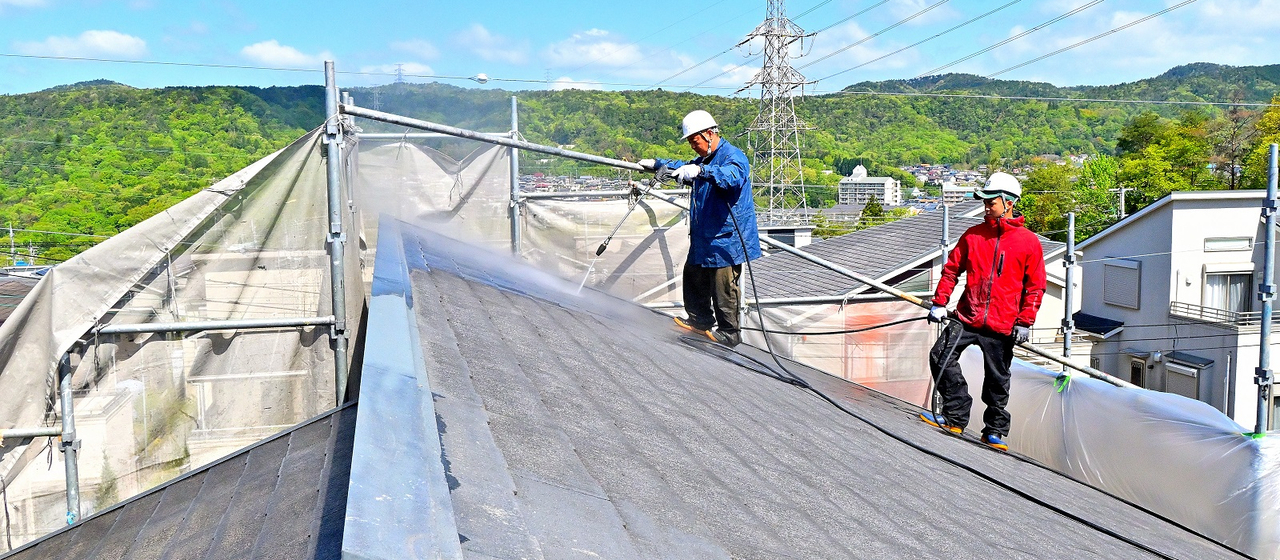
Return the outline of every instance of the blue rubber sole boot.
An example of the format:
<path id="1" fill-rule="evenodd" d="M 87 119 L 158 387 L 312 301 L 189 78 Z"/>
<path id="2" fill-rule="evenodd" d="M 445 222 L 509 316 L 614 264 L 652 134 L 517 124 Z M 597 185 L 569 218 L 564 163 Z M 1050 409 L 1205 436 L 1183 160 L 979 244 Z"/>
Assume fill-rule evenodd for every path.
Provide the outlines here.
<path id="1" fill-rule="evenodd" d="M 926 423 L 932 426 L 946 430 L 954 434 L 958 435 L 963 433 L 963 427 L 948 424 L 945 418 L 940 415 L 936 415 L 931 412 L 926 411 L 919 414 L 919 418 Z"/>
<path id="2" fill-rule="evenodd" d="M 988 446 L 1001 451 L 1007 451 L 1008 447 L 1007 443 L 1001 439 L 997 434 L 984 434 L 981 439 L 982 442 Z"/>

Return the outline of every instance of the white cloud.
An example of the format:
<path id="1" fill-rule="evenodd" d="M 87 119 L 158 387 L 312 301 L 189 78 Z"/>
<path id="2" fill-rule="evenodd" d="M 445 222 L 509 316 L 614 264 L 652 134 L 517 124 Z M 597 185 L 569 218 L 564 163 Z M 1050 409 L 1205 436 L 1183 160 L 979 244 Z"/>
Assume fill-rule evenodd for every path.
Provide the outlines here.
<path id="1" fill-rule="evenodd" d="M 92 57 L 108 56 L 112 57 L 135 58 L 145 56 L 147 52 L 146 42 L 138 37 L 110 30 L 88 30 L 76 37 L 52 36 L 42 41 L 24 42 L 15 42 L 15 48 L 23 54 L 51 56 Z"/>
<path id="2" fill-rule="evenodd" d="M 30 8 L 37 7 L 41 7 L 47 4 L 47 0 L 0 0 L 0 13 L 3 13 L 6 7 Z"/>
<path id="3" fill-rule="evenodd" d="M 551 85 L 551 89 L 559 91 L 560 90 L 576 89 L 583 90 L 599 90 L 603 88 L 598 84 L 574 80 L 568 77 L 561 77 L 554 80 Z"/>
<path id="4" fill-rule="evenodd" d="M 251 61 L 264 65 L 295 68 L 320 68 L 325 60 L 333 60 L 332 54 L 326 50 L 316 54 L 306 54 L 293 47 L 280 44 L 274 39 L 246 46 L 241 49 L 240 54 Z"/>
<path id="5" fill-rule="evenodd" d="M 527 42 L 517 42 L 503 36 L 492 33 L 479 23 L 472 26 L 454 36 L 454 42 L 474 53 L 486 61 L 495 62 L 504 62 L 512 64 L 523 64 L 527 59 L 528 46 Z"/>
<path id="6" fill-rule="evenodd" d="M 408 77 L 431 75 L 435 74 L 434 70 L 429 66 L 424 64 L 411 62 L 362 66 L 359 71 L 363 73 L 373 73 L 393 75 L 397 72 L 397 64 L 399 64 L 400 70 Z"/>
<path id="7" fill-rule="evenodd" d="M 639 47 L 612 37 L 608 30 L 592 29 L 584 32 L 574 34 L 569 38 L 552 44 L 543 52 L 551 66 L 567 66 L 580 67 L 588 63 L 604 67 L 618 68 L 636 63 L 644 57 Z"/>
<path id="8" fill-rule="evenodd" d="M 423 60 L 432 60 L 439 56 L 439 50 L 431 43 L 427 41 L 418 39 L 390 43 L 390 47 L 394 50 L 411 54 Z"/>

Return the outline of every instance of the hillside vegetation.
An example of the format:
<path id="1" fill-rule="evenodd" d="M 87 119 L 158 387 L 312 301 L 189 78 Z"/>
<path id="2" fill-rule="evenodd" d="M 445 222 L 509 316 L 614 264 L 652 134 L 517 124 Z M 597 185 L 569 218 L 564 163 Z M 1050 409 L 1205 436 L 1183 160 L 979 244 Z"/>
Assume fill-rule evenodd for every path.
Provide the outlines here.
<path id="1" fill-rule="evenodd" d="M 1192 63 L 1157 77 L 1116 86 L 1059 88 L 1051 85 L 949 74 L 912 80 L 855 84 L 842 93 L 797 100 L 797 113 L 812 128 L 804 135 L 805 183 L 828 186 L 861 162 L 874 174 L 894 175 L 914 184 L 897 166 L 922 162 L 1006 166 L 1033 161 L 1040 154 L 1086 153 L 1118 158 L 1091 171 L 1055 170 L 1057 175 L 1035 174 L 1030 185 L 1043 194 L 1027 201 L 1054 216 L 1092 201 L 1098 212 L 1115 214 L 1114 201 L 1097 191 L 1122 183 L 1134 189 L 1127 203 L 1136 208 L 1173 189 L 1249 187 L 1262 184 L 1261 146 L 1280 130 L 1280 113 L 1241 108 L 1158 105 L 882 95 L 886 93 L 1002 95 L 1054 97 L 1267 102 L 1280 90 L 1280 65 L 1243 68 Z M 226 87 L 139 89 L 97 80 L 29 94 L 0 96 L 0 123 L 8 131 L 0 141 L 0 227 L 112 236 L 284 145 L 322 122 L 322 89 L 314 86 L 266 88 Z M 648 157 L 690 157 L 688 146 L 679 139 L 678 124 L 684 114 L 699 107 L 715 114 L 730 141 L 746 149 L 745 131 L 756 112 L 756 100 L 664 91 L 519 91 L 521 132 L 530 142 L 573 146 L 580 151 L 633 160 Z M 510 129 L 510 92 L 461 88 L 439 84 L 395 84 L 351 90 L 359 105 L 486 132 Z M 45 259 L 66 259 L 96 239 L 16 231 L 16 246 L 34 246 Z M 525 171 L 579 172 L 585 169 L 560 161 L 542 164 L 530 157 L 522 166 Z M 404 130 L 362 120 L 359 125 L 369 131 Z M 815 190 L 811 204 L 823 204 L 833 190 Z M 1221 172 L 1236 165 L 1242 165 L 1242 176 Z"/>

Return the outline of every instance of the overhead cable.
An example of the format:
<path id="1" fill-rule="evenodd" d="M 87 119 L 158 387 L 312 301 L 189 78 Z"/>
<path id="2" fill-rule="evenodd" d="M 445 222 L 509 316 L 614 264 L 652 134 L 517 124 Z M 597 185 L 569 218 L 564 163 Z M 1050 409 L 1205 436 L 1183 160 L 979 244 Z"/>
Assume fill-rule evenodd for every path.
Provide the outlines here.
<path id="1" fill-rule="evenodd" d="M 637 46 L 640 42 L 652 37 L 677 25 L 686 24 L 687 18 L 691 18 L 724 2 L 726 0 L 718 0 L 693 13 L 685 15 L 681 18 L 673 18 L 672 23 L 653 32 L 637 40 L 600 55 L 581 65 L 573 69 L 568 71 L 568 73 L 575 72 L 593 64 L 606 57 L 616 53 L 628 47 Z"/>
<path id="2" fill-rule="evenodd" d="M 942 70 L 956 65 L 1029 35 L 1099 4 L 1105 0 L 1091 0 L 1091 1 L 1042 23 L 1032 28 L 987 47 L 916 76 L 917 79 L 926 76 L 933 75 Z"/>
<path id="3" fill-rule="evenodd" d="M 1166 8 L 1157 12 L 1134 21 L 1117 27 L 1079 42 L 996 72 L 985 76 L 989 79 L 1013 70 L 1018 69 L 1073 49 L 1096 40 L 1118 32 L 1193 3 L 1198 0 L 1184 0 L 1183 2 Z"/>
<path id="4" fill-rule="evenodd" d="M 862 10 L 844 18 L 815 32 L 809 36 L 812 37 L 817 35 L 849 20 L 864 14 L 882 5 L 886 4 L 889 0 L 882 0 Z M 732 71 L 762 59 L 762 55 L 758 55 L 749 59 L 742 64 L 736 65 L 687 88 L 686 91 L 700 87 L 709 82 L 727 74 Z"/>
<path id="5" fill-rule="evenodd" d="M 948 2 L 950 0 L 940 0 L 891 25 L 861 39 L 853 43 L 840 48 L 804 65 L 799 67 L 798 70 L 804 69 L 862 44 L 917 18 Z"/>
<path id="6" fill-rule="evenodd" d="M 952 98 L 1007 100 L 1025 100 L 1055 102 L 1075 102 L 1137 104 L 1172 105 L 1211 106 L 1264 107 L 1280 106 L 1276 103 L 1250 103 L 1228 102 L 1155 100 L 1060 97 L 981 94 L 910 92 L 886 92 L 866 91 L 835 90 L 825 92 L 813 91 L 807 96 L 830 95 L 834 96 L 851 95 Z"/>
<path id="7" fill-rule="evenodd" d="M 934 35 L 922 40 L 848 69 L 837 72 L 816 80 L 814 82 L 820 82 L 838 75 L 859 69 L 884 59 L 916 47 L 950 33 L 989 16 L 1022 1 L 1023 0 L 1013 0 L 982 14 Z"/>

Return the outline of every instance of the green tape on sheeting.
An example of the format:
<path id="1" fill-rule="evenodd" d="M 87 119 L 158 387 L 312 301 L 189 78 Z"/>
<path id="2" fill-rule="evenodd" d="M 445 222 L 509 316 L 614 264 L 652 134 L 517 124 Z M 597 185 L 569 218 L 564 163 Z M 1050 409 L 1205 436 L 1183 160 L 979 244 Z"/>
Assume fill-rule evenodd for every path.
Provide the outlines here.
<path id="1" fill-rule="evenodd" d="M 1267 435 L 1264 433 L 1258 433 L 1246 432 L 1241 434 L 1246 437 L 1255 440 L 1264 438 Z"/>
<path id="2" fill-rule="evenodd" d="M 1056 390 L 1060 393 L 1064 391 L 1070 383 L 1072 377 L 1064 372 L 1055 378 L 1055 386 Z"/>

